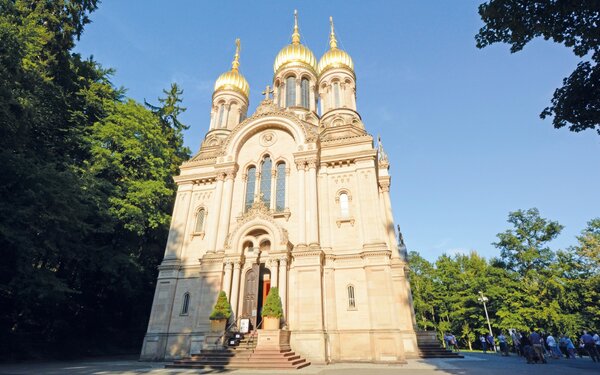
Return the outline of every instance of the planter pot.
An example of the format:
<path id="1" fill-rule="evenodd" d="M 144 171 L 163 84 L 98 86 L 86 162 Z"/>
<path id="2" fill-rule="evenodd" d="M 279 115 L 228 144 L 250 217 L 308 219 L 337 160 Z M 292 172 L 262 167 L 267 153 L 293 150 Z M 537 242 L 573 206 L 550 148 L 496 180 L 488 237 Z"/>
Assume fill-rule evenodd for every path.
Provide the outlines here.
<path id="1" fill-rule="evenodd" d="M 211 320 L 211 332 L 220 332 L 224 331 L 226 327 L 227 319 L 221 319 L 219 320 Z"/>
<path id="2" fill-rule="evenodd" d="M 266 330 L 278 330 L 280 327 L 280 318 L 272 317 L 264 317 L 263 325 L 263 329 Z"/>

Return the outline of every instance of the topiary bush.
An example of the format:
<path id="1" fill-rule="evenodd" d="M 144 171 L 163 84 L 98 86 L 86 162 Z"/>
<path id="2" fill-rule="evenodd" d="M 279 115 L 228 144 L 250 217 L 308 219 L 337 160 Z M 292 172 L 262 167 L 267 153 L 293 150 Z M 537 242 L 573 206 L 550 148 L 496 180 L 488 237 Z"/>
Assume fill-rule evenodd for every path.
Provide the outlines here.
<path id="1" fill-rule="evenodd" d="M 226 293 L 223 291 L 221 291 L 215 304 L 212 312 L 209 318 L 211 320 L 216 320 L 229 319 L 231 315 L 231 306 L 227 299 Z"/>
<path id="2" fill-rule="evenodd" d="M 278 291 L 278 287 L 272 287 L 269 292 L 262 310 L 261 314 L 263 318 L 266 317 L 280 318 L 283 316 L 283 312 L 281 300 Z"/>

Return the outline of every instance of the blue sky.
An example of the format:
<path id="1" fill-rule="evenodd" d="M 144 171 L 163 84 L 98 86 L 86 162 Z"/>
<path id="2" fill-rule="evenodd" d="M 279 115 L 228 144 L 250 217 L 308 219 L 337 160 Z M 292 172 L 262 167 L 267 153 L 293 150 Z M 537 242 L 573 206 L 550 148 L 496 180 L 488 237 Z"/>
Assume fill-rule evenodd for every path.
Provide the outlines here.
<path id="1" fill-rule="evenodd" d="M 409 250 L 416 250 L 430 260 L 445 252 L 453 254 L 473 249 L 490 258 L 500 252 L 491 245 L 496 234 L 508 228 L 507 212 L 536 206 L 543 216 L 566 225 L 562 235 L 551 244 L 554 249 L 568 247 L 590 219 L 600 216 L 600 136 L 594 132 L 574 133 L 553 128 L 550 120 L 541 120 L 538 115 L 549 103 L 553 93 L 579 62 L 566 47 L 539 39 L 531 43 L 522 52 L 510 55 L 508 46 L 499 44 L 478 51 L 473 38 L 482 24 L 476 10 L 480 1 L 248 1 L 244 2 L 154 1 L 103 1 L 75 50 L 117 70 L 112 83 L 127 88 L 130 98 L 153 101 L 174 81 L 184 89 L 184 104 L 188 109 L 181 119 L 190 126 L 184 141 L 195 153 L 208 128 L 212 89 L 217 76 L 230 68 L 235 38 L 242 38 L 241 69 L 251 87 L 250 112 L 254 110 L 266 85 L 272 83 L 274 55 L 291 40 L 294 9 L 298 9 L 302 40 L 319 58 L 328 48 L 328 17 L 333 15 L 340 47 L 349 52 L 355 63 L 357 79 L 357 107 L 370 134 L 380 135 L 391 161 L 392 193 L 395 221 L 401 225 Z"/>

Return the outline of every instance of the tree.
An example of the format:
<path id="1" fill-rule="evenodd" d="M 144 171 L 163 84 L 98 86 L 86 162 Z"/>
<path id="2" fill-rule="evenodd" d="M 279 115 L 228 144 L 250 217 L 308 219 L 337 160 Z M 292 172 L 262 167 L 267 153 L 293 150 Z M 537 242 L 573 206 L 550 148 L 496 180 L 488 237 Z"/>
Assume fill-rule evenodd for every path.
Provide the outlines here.
<path id="1" fill-rule="evenodd" d="M 525 211 L 521 210 L 509 213 L 508 222 L 514 226 L 514 229 L 510 229 L 502 233 L 497 234 L 499 241 L 492 244 L 501 250 L 501 258 L 508 269 L 516 272 L 524 277 L 532 276 L 532 271 L 542 272 L 547 268 L 554 258 L 554 253 L 545 245 L 558 236 L 564 227 L 557 222 L 553 221 L 549 221 L 541 217 L 537 208 L 532 208 Z"/>
<path id="2" fill-rule="evenodd" d="M 598 36 L 598 25 L 600 25 L 600 2 L 593 0 L 492 0 L 479 6 L 479 14 L 485 24 L 476 36 L 477 48 L 483 48 L 494 43 L 501 42 L 511 44 L 511 54 L 520 51 L 533 39 L 539 37 L 559 43 L 571 48 L 574 54 L 582 59 L 569 77 L 563 80 L 563 86 L 555 91 L 550 105 L 541 112 L 540 118 L 553 117 L 554 128 L 561 128 L 569 124 L 569 130 L 576 132 L 588 129 L 595 129 L 600 135 L 600 40 Z"/>

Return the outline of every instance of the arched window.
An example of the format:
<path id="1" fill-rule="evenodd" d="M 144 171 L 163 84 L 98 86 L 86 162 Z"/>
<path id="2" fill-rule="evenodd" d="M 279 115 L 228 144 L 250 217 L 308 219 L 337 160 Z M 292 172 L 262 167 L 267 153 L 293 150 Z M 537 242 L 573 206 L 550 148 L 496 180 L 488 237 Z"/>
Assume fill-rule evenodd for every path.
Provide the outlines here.
<path id="1" fill-rule="evenodd" d="M 270 157 L 267 155 L 263 160 L 261 167 L 260 192 L 262 197 L 262 201 L 264 202 L 267 207 L 270 207 L 271 191 L 271 181 L 272 171 L 271 173 L 272 163 Z"/>
<path id="2" fill-rule="evenodd" d="M 339 108 L 340 106 L 340 89 L 338 81 L 333 83 L 334 102 L 334 106 L 335 108 Z"/>
<path id="3" fill-rule="evenodd" d="M 355 292 L 354 287 L 355 286 L 350 285 L 347 287 L 348 297 L 348 308 L 352 309 L 356 308 Z"/>
<path id="4" fill-rule="evenodd" d="M 249 168 L 248 167 L 247 178 L 246 194 L 245 201 L 245 210 L 249 209 L 252 205 L 254 201 L 255 188 L 256 174 L 256 168 L 253 166 Z"/>
<path id="5" fill-rule="evenodd" d="M 296 104 L 296 82 L 295 77 L 291 76 L 286 79 L 286 106 L 288 107 L 297 105 Z"/>
<path id="6" fill-rule="evenodd" d="M 196 215 L 196 222 L 194 232 L 197 233 L 203 232 L 205 216 L 205 209 L 201 208 Z"/>
<path id="7" fill-rule="evenodd" d="M 183 297 L 183 301 L 181 311 L 181 315 L 186 315 L 188 314 L 190 298 L 190 294 L 187 292 L 186 292 Z"/>
<path id="8" fill-rule="evenodd" d="M 224 106 L 225 105 L 221 104 L 219 109 L 218 124 L 217 122 L 219 128 L 223 126 L 224 108 Z"/>
<path id="9" fill-rule="evenodd" d="M 304 77 L 301 81 L 301 106 L 307 108 L 309 108 L 309 80 L 305 78 Z"/>
<path id="10" fill-rule="evenodd" d="M 344 192 L 339 195 L 340 213 L 340 214 L 342 218 L 349 217 L 349 198 L 347 193 Z"/>
<path id="11" fill-rule="evenodd" d="M 286 168 L 286 164 L 283 162 L 277 165 L 277 169 L 276 192 L 276 211 L 283 211 L 285 208 L 285 194 L 286 194 L 285 190 Z"/>

